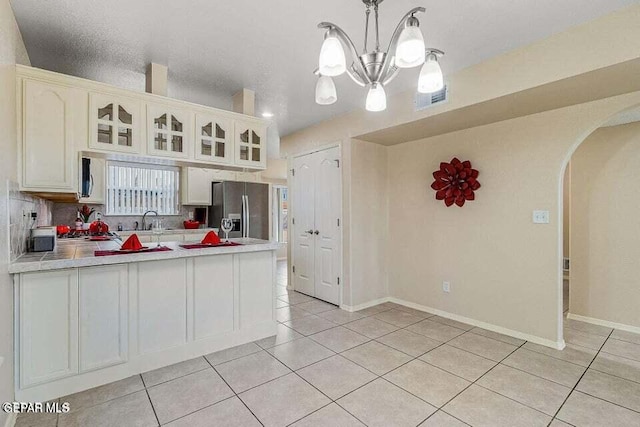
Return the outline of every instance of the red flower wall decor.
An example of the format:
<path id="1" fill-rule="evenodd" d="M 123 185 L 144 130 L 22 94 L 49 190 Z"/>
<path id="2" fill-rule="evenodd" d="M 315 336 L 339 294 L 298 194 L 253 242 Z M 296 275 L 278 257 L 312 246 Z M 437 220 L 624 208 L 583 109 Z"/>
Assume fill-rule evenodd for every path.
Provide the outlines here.
<path id="1" fill-rule="evenodd" d="M 475 190 L 479 189 L 482 185 L 476 180 L 479 174 L 478 170 L 472 168 L 471 161 L 466 161 L 462 162 L 458 159 L 454 157 L 450 163 L 442 162 L 439 170 L 433 172 L 434 182 L 430 185 L 436 192 L 436 200 L 444 200 L 445 205 L 450 208 L 454 203 L 461 208 L 467 202 L 475 199 Z"/>

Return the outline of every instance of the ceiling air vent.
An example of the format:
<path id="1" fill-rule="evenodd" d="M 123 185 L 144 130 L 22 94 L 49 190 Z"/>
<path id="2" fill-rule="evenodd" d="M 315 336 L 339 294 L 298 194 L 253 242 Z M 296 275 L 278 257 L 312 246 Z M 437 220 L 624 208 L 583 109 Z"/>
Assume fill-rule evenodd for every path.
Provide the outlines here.
<path id="1" fill-rule="evenodd" d="M 416 94 L 415 103 L 415 107 L 416 111 L 423 110 L 437 104 L 443 103 L 448 101 L 448 85 L 445 85 L 442 90 L 432 93 L 425 94 L 419 93 Z"/>

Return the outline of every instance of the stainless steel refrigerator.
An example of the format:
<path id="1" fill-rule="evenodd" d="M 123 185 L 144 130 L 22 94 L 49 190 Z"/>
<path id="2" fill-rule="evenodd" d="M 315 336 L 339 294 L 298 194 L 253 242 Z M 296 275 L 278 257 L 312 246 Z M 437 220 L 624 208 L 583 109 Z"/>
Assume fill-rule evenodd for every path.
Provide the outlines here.
<path id="1" fill-rule="evenodd" d="M 233 238 L 246 237 L 269 240 L 269 184 L 224 181 L 212 183 L 212 204 L 209 208 L 208 223 L 209 227 L 220 228 L 222 218 L 230 218 L 233 222 L 233 228 L 228 236 Z M 224 233 L 221 229 L 219 234 L 224 238 Z"/>

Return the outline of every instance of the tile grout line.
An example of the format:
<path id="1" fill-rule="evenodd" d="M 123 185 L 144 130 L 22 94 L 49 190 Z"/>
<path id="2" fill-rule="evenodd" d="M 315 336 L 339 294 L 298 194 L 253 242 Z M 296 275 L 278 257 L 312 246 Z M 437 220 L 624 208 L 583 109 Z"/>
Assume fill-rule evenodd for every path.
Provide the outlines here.
<path id="1" fill-rule="evenodd" d="M 240 397 L 221 374 L 217 370 L 213 364 L 205 357 L 205 361 L 210 365 L 214 372 L 218 375 L 231 391 L 234 395 L 231 397 L 236 397 L 247 409 L 260 424 L 264 426 L 264 425 L 253 412 Z M 223 401 L 220 401 L 208 406 L 212 406 Z M 205 409 L 202 408 L 198 410 Z M 254 354 L 256 353 L 251 353 Z"/>
<path id="2" fill-rule="evenodd" d="M 151 399 L 143 377 L 142 374 L 139 374 L 141 380 L 146 394 L 150 404 L 155 417 L 157 422 L 159 427 L 161 424 L 159 418 L 157 414 L 152 400 Z"/>
<path id="3" fill-rule="evenodd" d="M 567 396 L 562 403 L 554 415 L 552 419 L 556 419 L 561 410 L 564 406 L 568 400 L 571 395 L 576 391 L 576 388 L 582 379 L 589 369 L 592 364 L 595 360 L 613 332 L 613 329 L 609 334 L 592 360 L 586 368 Z"/>

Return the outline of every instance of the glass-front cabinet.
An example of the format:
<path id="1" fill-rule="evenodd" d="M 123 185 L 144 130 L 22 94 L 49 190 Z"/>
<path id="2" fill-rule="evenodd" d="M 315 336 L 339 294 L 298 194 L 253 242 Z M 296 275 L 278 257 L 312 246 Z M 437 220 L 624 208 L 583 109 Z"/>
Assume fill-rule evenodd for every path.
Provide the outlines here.
<path id="1" fill-rule="evenodd" d="M 201 114 L 196 114 L 195 159 L 208 162 L 215 164 L 230 164 L 234 162 L 233 139 L 233 123 L 231 120 L 211 115 Z"/>
<path id="2" fill-rule="evenodd" d="M 134 153 L 139 153 L 141 149 L 141 102 L 135 99 L 91 92 L 90 97 L 90 137 L 89 146 L 94 149 Z"/>
<path id="3" fill-rule="evenodd" d="M 148 126 L 147 133 L 148 143 L 147 150 L 150 155 L 154 155 L 170 157 L 183 158 L 189 158 L 192 141 L 191 137 L 192 119 L 192 114 L 188 111 L 177 109 L 161 104 L 153 104 L 149 103 L 147 106 L 147 120 Z"/>
<path id="4" fill-rule="evenodd" d="M 266 140 L 264 127 L 248 122 L 236 121 L 235 126 L 235 152 L 236 150 L 235 162 L 237 165 L 255 168 L 266 168 Z"/>

